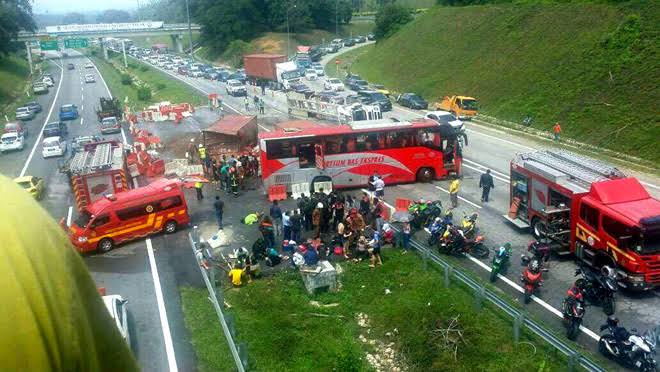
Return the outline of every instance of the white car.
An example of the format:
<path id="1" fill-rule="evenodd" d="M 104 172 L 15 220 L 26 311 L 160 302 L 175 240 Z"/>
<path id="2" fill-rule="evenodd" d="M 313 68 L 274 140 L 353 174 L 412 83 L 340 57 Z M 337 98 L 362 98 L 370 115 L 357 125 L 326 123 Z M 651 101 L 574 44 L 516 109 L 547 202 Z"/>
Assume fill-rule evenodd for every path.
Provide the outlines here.
<path id="1" fill-rule="evenodd" d="M 193 70 L 189 72 L 188 76 L 195 78 L 198 78 L 203 76 L 203 72 L 200 70 Z"/>
<path id="2" fill-rule="evenodd" d="M 94 75 L 90 74 L 86 74 L 85 77 L 85 83 L 95 83 L 95 79 Z"/>
<path id="3" fill-rule="evenodd" d="M 17 150 L 23 150 L 24 146 L 24 137 L 15 132 L 4 133 L 0 138 L 0 154 L 8 151 Z"/>
<path id="4" fill-rule="evenodd" d="M 129 347 L 130 349 L 130 337 L 128 327 L 128 313 L 126 305 L 128 301 L 124 299 L 119 295 L 107 295 L 102 297 L 103 301 L 110 315 L 113 319 L 121 335 L 124 339 Z"/>
<path id="5" fill-rule="evenodd" d="M 94 65 L 90 62 L 86 63 L 84 66 L 84 68 L 89 69 L 95 68 L 94 67 Z"/>
<path id="6" fill-rule="evenodd" d="M 439 110 L 437 111 L 429 111 L 425 114 L 425 118 L 431 119 L 441 124 L 445 123 L 451 125 L 455 130 L 462 131 L 464 128 L 464 124 L 461 120 L 457 119 L 455 115 L 451 113 L 446 111 Z"/>
<path id="7" fill-rule="evenodd" d="M 324 84 L 324 88 L 325 90 L 336 91 L 343 91 L 345 88 L 343 83 L 339 79 L 335 78 L 330 78 L 325 80 Z"/>
<path id="8" fill-rule="evenodd" d="M 226 83 L 226 88 L 227 94 L 228 94 L 232 96 L 246 96 L 247 94 L 247 90 L 244 84 L 237 80 L 231 79 L 233 80 L 228 80 Z"/>
<path id="9" fill-rule="evenodd" d="M 325 76 L 324 69 L 322 66 L 312 66 L 312 67 L 316 72 L 317 76 Z"/>
<path id="10" fill-rule="evenodd" d="M 63 156 L 66 152 L 66 142 L 60 137 L 46 137 L 42 142 L 42 154 L 44 158 L 52 157 L 57 156 Z"/>
<path id="11" fill-rule="evenodd" d="M 310 81 L 315 80 L 319 77 L 318 76 L 315 69 L 306 69 L 305 72 L 305 78 Z"/>

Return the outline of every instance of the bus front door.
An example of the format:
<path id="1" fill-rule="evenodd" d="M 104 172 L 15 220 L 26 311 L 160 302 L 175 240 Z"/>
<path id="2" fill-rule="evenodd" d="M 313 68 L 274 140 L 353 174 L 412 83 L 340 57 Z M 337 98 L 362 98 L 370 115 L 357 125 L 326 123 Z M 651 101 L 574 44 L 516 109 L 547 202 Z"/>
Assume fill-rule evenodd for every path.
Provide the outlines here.
<path id="1" fill-rule="evenodd" d="M 325 169 L 324 153 L 323 148 L 321 144 L 315 144 L 315 159 L 316 167 L 321 170 Z"/>

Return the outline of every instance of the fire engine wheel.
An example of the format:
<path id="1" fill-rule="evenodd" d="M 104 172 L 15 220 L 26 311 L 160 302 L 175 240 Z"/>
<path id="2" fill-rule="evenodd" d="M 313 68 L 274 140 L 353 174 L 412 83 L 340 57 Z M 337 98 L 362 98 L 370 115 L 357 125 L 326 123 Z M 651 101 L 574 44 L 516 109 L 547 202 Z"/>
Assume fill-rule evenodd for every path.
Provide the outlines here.
<path id="1" fill-rule="evenodd" d="M 177 228 L 177 224 L 176 221 L 170 220 L 171 221 L 167 221 L 164 227 L 164 232 L 169 234 L 175 232 Z"/>
<path id="2" fill-rule="evenodd" d="M 429 168 L 422 168 L 418 170 L 417 175 L 417 181 L 420 182 L 427 183 L 431 182 L 434 178 L 434 173 L 433 169 Z"/>
<path id="3" fill-rule="evenodd" d="M 109 238 L 103 238 L 105 239 L 101 239 L 98 245 L 97 250 L 101 253 L 106 253 L 112 250 L 114 245 L 113 241 Z"/>

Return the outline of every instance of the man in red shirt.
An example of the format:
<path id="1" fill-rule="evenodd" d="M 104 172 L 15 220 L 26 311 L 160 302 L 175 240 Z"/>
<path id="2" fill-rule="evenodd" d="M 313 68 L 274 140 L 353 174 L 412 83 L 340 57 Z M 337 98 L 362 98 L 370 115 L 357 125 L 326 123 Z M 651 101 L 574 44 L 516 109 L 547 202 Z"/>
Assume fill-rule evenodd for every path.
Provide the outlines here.
<path id="1" fill-rule="evenodd" d="M 553 129 L 554 135 L 554 139 L 555 141 L 559 141 L 560 139 L 561 127 L 559 122 L 558 122 L 554 125 Z"/>

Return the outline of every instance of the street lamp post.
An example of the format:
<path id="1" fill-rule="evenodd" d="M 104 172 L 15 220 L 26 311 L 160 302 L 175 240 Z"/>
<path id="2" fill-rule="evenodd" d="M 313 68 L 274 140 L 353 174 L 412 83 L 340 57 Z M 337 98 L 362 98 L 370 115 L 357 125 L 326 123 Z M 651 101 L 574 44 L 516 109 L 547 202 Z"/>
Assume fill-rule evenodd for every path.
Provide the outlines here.
<path id="1" fill-rule="evenodd" d="M 290 51 L 290 37 L 289 18 L 289 11 L 291 7 L 287 6 L 289 5 L 287 3 L 286 14 L 286 19 L 287 39 L 287 50 L 286 52 L 288 58 Z M 296 7 L 295 3 L 292 7 L 292 8 L 296 8 Z"/>
<path id="2" fill-rule="evenodd" d="M 187 0 L 185 1 L 187 16 L 188 29 L 189 41 L 189 45 L 190 49 L 189 50 L 190 56 L 192 59 L 193 55 L 193 49 L 192 34 L 190 16 L 189 5 L 189 1 Z"/>
<path id="3" fill-rule="evenodd" d="M 338 30 L 338 0 L 335 0 L 335 6 L 336 4 L 335 10 L 335 14 L 336 32 L 336 38 L 340 37 L 338 36 Z"/>

